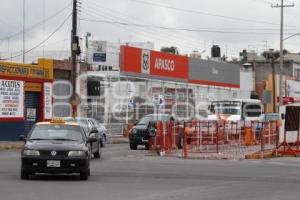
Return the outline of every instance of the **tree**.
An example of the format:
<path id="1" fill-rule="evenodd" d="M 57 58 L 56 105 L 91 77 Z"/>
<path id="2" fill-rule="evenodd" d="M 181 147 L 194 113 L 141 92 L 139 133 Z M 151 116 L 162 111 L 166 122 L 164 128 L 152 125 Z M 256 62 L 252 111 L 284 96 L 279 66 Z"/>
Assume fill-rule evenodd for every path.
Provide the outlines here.
<path id="1" fill-rule="evenodd" d="M 178 48 L 173 46 L 169 47 L 161 47 L 161 51 L 160 49 L 161 52 L 169 53 L 177 55 L 179 54 Z"/>

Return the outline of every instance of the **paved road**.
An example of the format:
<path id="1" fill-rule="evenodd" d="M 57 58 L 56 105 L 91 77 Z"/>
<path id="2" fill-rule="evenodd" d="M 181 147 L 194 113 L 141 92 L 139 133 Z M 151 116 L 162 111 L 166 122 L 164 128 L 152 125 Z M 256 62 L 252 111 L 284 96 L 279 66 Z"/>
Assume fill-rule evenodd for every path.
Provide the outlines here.
<path id="1" fill-rule="evenodd" d="M 37 176 L 30 180 L 19 180 L 19 168 L 20 164 L 18 152 L 0 152 L 0 200 L 7 200 L 117 200 L 176 200 L 203 199 L 208 200 L 212 199 L 233 200 L 240 199 L 244 200 L 253 199 L 258 200 L 269 199 L 275 200 L 282 199 L 286 200 L 291 199 L 300 199 L 300 159 L 279 159 L 268 161 L 235 161 L 221 160 L 217 161 L 209 160 L 183 160 L 172 158 L 165 158 L 145 156 L 146 152 L 142 150 L 136 151 L 130 151 L 127 145 L 122 144 L 118 145 L 110 145 L 103 149 L 102 160 L 92 160 L 91 178 L 87 181 L 79 181 L 77 176 Z"/>

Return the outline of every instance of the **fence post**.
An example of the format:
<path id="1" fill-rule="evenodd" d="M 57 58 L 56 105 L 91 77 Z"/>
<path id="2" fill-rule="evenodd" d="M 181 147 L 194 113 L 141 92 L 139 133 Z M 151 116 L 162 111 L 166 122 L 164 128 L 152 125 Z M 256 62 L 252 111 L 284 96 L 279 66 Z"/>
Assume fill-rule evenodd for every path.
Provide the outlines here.
<path id="1" fill-rule="evenodd" d="M 216 125 L 217 129 L 216 130 L 216 137 L 217 149 L 217 153 L 219 153 L 219 143 L 218 145 L 219 141 L 218 139 L 219 137 L 219 127 L 217 123 Z"/>
<path id="2" fill-rule="evenodd" d="M 263 121 L 262 125 L 261 134 L 261 159 L 263 159 L 264 155 L 263 157 L 264 153 L 264 136 L 265 128 L 265 124 Z"/>
<path id="3" fill-rule="evenodd" d="M 190 129 L 186 126 L 186 122 L 184 122 L 184 127 L 183 142 L 183 153 L 184 159 L 187 159 L 188 158 L 187 145 L 187 138 L 189 130 Z"/>

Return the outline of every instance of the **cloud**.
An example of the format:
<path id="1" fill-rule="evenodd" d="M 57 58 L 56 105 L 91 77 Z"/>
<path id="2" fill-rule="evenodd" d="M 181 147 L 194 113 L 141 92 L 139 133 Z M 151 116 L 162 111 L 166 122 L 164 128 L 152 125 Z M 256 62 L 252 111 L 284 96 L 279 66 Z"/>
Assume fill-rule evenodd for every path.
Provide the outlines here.
<path id="1" fill-rule="evenodd" d="M 87 31 L 92 33 L 92 39 L 98 39 L 112 41 L 153 41 L 158 50 L 162 46 L 177 46 L 182 53 L 189 53 L 196 49 L 201 51 L 206 49 L 206 54 L 209 55 L 210 47 L 214 44 L 219 44 L 225 54 L 226 46 L 228 54 L 237 56 L 238 52 L 243 49 L 253 49 L 261 51 L 265 48 L 265 41 L 268 41 L 272 48 L 279 49 L 279 9 L 271 8 L 267 1 L 253 0 L 188 0 L 184 1 L 180 0 L 158 0 L 154 1 L 146 0 L 81 0 L 82 4 L 80 9 L 81 11 L 79 18 L 99 19 L 111 21 L 116 21 L 168 27 L 183 27 L 194 29 L 210 30 L 216 32 L 210 32 L 200 31 L 196 32 L 169 30 L 164 30 L 155 28 L 128 26 L 113 24 L 89 22 L 79 20 L 79 35 L 83 38 Z M 0 10 L 1 14 L 0 21 L 0 38 L 5 37 L 17 32 L 22 29 L 22 1 L 18 0 L 1 1 L 1 5 Z M 45 19 L 71 2 L 71 0 L 26 0 L 26 27 L 29 27 Z M 41 41 L 57 27 L 71 11 L 71 7 L 62 14 L 26 33 L 26 46 L 29 48 Z M 67 51 L 69 48 L 67 37 L 70 36 L 70 20 L 61 30 L 57 32 L 43 48 L 54 50 L 56 47 L 59 51 L 64 47 Z M 299 11 L 298 7 L 285 9 L 285 31 L 286 35 L 300 31 L 300 27 L 298 23 L 300 16 L 297 12 Z M 10 46 L 9 51 L 16 51 L 22 49 L 22 35 L 10 39 Z M 296 37 L 291 39 L 286 43 L 285 47 L 291 51 L 298 51 L 298 46 L 294 44 L 300 39 Z M 0 41 L 0 52 L 8 51 L 8 40 Z M 238 32 L 236 33 L 217 33 L 217 31 L 230 32 Z M 160 5 L 153 5 L 141 2 L 142 1 Z M 177 9 L 171 9 L 166 7 L 179 8 Z M 271 34 L 258 34 L 260 33 L 273 33 Z M 265 21 L 260 23 L 254 21 Z M 188 12 L 189 9 L 194 12 Z"/>

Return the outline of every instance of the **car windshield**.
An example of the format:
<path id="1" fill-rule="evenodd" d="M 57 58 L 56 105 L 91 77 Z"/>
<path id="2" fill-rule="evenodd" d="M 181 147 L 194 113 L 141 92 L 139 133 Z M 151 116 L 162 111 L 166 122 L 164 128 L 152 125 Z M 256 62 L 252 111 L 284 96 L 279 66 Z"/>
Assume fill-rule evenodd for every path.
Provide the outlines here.
<path id="1" fill-rule="evenodd" d="M 144 116 L 139 122 L 138 124 L 141 125 L 149 125 L 147 124 L 151 121 L 168 121 L 170 118 L 170 116 L 166 115 L 147 115 L 149 116 Z"/>
<path id="2" fill-rule="evenodd" d="M 210 113 L 219 114 L 237 115 L 241 114 L 241 108 L 240 110 L 241 104 L 238 102 L 213 102 L 210 111 L 212 112 Z"/>
<path id="3" fill-rule="evenodd" d="M 83 141 L 83 137 L 82 134 L 81 129 L 79 126 L 61 125 L 36 125 L 30 134 L 29 140 L 57 140 L 76 141 Z"/>

